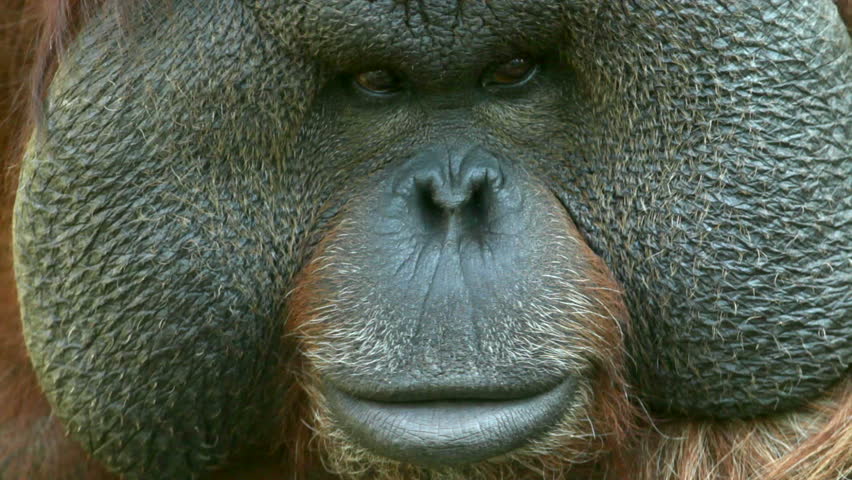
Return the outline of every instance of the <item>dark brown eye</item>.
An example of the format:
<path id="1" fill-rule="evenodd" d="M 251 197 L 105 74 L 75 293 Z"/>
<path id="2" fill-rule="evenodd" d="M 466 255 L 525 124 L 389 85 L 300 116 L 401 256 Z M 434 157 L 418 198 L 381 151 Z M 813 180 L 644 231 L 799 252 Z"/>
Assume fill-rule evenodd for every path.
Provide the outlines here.
<path id="1" fill-rule="evenodd" d="M 371 93 L 386 94 L 397 92 L 401 89 L 401 81 L 399 77 L 392 72 L 385 70 L 371 70 L 373 71 L 362 72 L 355 75 L 354 80 L 355 84 Z"/>
<path id="2" fill-rule="evenodd" d="M 486 86 L 511 86 L 521 84 L 533 76 L 537 68 L 537 64 L 528 58 L 518 57 L 510 60 L 498 66 L 485 75 L 482 83 Z"/>

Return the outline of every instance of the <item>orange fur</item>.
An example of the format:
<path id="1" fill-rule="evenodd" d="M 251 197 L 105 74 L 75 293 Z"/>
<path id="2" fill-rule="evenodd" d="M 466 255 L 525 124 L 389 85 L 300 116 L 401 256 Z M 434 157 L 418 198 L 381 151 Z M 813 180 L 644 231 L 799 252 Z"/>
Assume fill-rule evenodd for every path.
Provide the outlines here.
<path id="1" fill-rule="evenodd" d="M 642 434 L 632 455 L 632 463 L 636 480 L 845 480 L 852 476 L 852 379 L 847 378 L 824 396 L 799 409 L 769 417 L 746 420 L 702 421 L 677 419 L 666 421 L 660 419 Z"/>

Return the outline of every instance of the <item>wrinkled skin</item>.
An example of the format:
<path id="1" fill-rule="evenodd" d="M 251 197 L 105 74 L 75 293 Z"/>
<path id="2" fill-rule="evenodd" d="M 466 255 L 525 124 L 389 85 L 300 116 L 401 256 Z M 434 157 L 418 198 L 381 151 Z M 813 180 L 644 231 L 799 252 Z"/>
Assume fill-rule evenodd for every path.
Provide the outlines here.
<path id="1" fill-rule="evenodd" d="M 593 360 L 574 357 L 572 339 L 546 337 L 543 346 L 568 351 L 551 363 L 523 350 L 524 322 L 487 324 L 481 338 L 492 338 L 493 357 L 466 342 L 477 321 L 453 327 L 440 318 L 500 312 L 498 303 L 436 305 L 431 287 L 446 296 L 477 290 L 476 282 L 409 275 L 425 292 L 407 292 L 395 270 L 382 271 L 382 257 L 403 265 L 414 256 L 401 237 L 381 240 L 387 180 L 429 149 L 481 148 L 505 168 L 527 205 L 517 219 L 543 212 L 521 230 L 512 222 L 499 231 L 520 238 L 477 267 L 487 273 L 504 264 L 511 274 L 488 287 L 501 292 L 516 280 L 533 304 L 537 274 L 590 269 L 579 248 L 556 238 L 560 226 L 577 229 L 622 287 L 633 330 L 625 340 L 636 394 L 655 411 L 692 417 L 751 417 L 798 407 L 848 374 L 852 350 L 851 246 L 852 212 L 852 44 L 830 1 L 689 2 L 689 7 L 662 2 L 395 2 L 175 1 L 167 8 L 148 6 L 131 12 L 124 34 L 108 13 L 94 18 L 70 47 L 50 90 L 43 134 L 34 138 L 22 169 L 15 224 L 16 271 L 28 349 L 46 395 L 75 438 L 98 459 L 129 478 L 180 478 L 196 475 L 275 438 L 282 426 L 282 400 L 293 380 L 286 369 L 298 347 L 287 323 L 298 275 L 321 252 L 340 250 L 367 272 L 318 280 L 320 287 L 356 291 L 340 319 L 349 329 L 401 329 L 408 318 L 437 318 L 418 341 L 370 332 L 380 349 L 346 344 L 333 351 L 319 341 L 347 331 L 318 333 L 305 382 L 336 377 L 355 391 L 369 378 L 414 378 L 427 387 L 468 369 L 490 386 L 550 376 L 588 386 Z M 542 67 L 527 85 L 504 91 L 481 86 L 485 72 L 518 55 L 535 59 Z M 390 97 L 369 96 L 352 87 L 351 75 L 380 68 L 400 73 L 405 88 Z M 366 310 L 422 303 L 421 309 L 367 320 Z M 556 251 L 570 260 L 550 265 L 547 253 Z M 502 261 L 513 250 L 524 258 Z M 449 260 L 436 258 L 433 272 Z"/>

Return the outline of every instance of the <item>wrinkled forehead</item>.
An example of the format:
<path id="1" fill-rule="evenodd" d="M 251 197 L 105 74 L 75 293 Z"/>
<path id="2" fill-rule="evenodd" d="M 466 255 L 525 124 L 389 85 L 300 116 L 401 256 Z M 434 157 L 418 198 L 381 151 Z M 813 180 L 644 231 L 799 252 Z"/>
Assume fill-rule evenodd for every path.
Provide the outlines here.
<path id="1" fill-rule="evenodd" d="M 334 1 L 306 1 L 300 10 L 299 35 L 306 45 L 312 45 L 321 60 L 348 68 L 362 68 L 364 63 L 395 67 L 413 71 L 419 68 L 432 68 L 445 71 L 458 66 L 471 66 L 503 60 L 521 53 L 538 54 L 543 46 L 552 45 L 563 33 L 566 14 L 578 11 L 584 2 L 488 0 L 338 0 Z M 332 45 L 336 48 L 323 49 L 322 45 Z"/>

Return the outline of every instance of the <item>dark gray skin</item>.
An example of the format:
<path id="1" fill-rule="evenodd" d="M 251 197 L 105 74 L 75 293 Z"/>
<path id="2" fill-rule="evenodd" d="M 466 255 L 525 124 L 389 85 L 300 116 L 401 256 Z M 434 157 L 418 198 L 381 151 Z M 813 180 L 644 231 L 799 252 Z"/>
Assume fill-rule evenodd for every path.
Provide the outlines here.
<path id="1" fill-rule="evenodd" d="M 729 418 L 773 414 L 812 400 L 849 372 L 852 339 L 852 43 L 830 0 L 719 2 L 482 1 L 448 2 L 175 0 L 168 9 L 132 12 L 126 34 L 105 14 L 91 21 L 67 53 L 51 89 L 42 135 L 36 137 L 24 163 L 15 216 L 16 270 L 28 349 L 47 396 L 76 439 L 99 460 L 130 478 L 187 479 L 274 438 L 285 380 L 280 371 L 295 347 L 282 339 L 293 280 L 330 228 L 345 219 L 381 231 L 394 215 L 371 203 L 406 163 L 434 148 L 452 153 L 477 146 L 487 152 L 474 163 L 505 170 L 521 198 L 488 205 L 516 207 L 511 226 L 546 204 L 534 192 L 550 191 L 623 286 L 634 329 L 626 344 L 634 361 L 632 381 L 642 399 L 658 412 L 689 417 Z M 383 372 L 384 358 L 363 358 L 365 365 L 337 371 L 337 382 L 356 392 L 366 377 L 382 378 L 419 379 L 418 388 L 455 389 L 447 379 L 478 379 L 492 391 L 505 387 L 508 397 L 535 393 L 564 380 L 582 381 L 571 368 L 534 359 L 515 371 L 506 365 L 490 368 L 490 356 L 462 341 L 478 324 L 474 318 L 452 332 L 465 359 L 439 348 L 441 328 L 431 328 L 411 348 L 433 360 Z M 499 247 L 484 272 L 504 261 L 534 279 L 549 230 L 534 223 L 529 238 Z M 520 55 L 535 59 L 542 67 L 528 83 L 502 91 L 481 84 L 493 67 Z M 403 291 L 396 276 L 382 273 L 384 258 L 406 258 L 398 240 L 369 240 L 375 251 L 357 258 L 386 292 Z M 351 85 L 352 74 L 379 69 L 397 72 L 404 85 L 395 95 L 374 97 Z M 411 281 L 424 288 L 477 289 L 462 278 L 430 286 L 427 276 L 414 274 Z M 469 375 L 429 377 L 429 365 L 445 365 Z M 432 304 L 427 292 L 420 315 L 462 308 Z M 477 313 L 499 308 L 489 300 L 476 300 L 470 308 Z M 415 168 L 412 178 L 435 167 L 427 162 Z M 388 334 L 385 351 L 401 346 Z M 498 347 L 511 354 L 512 341 Z"/>

